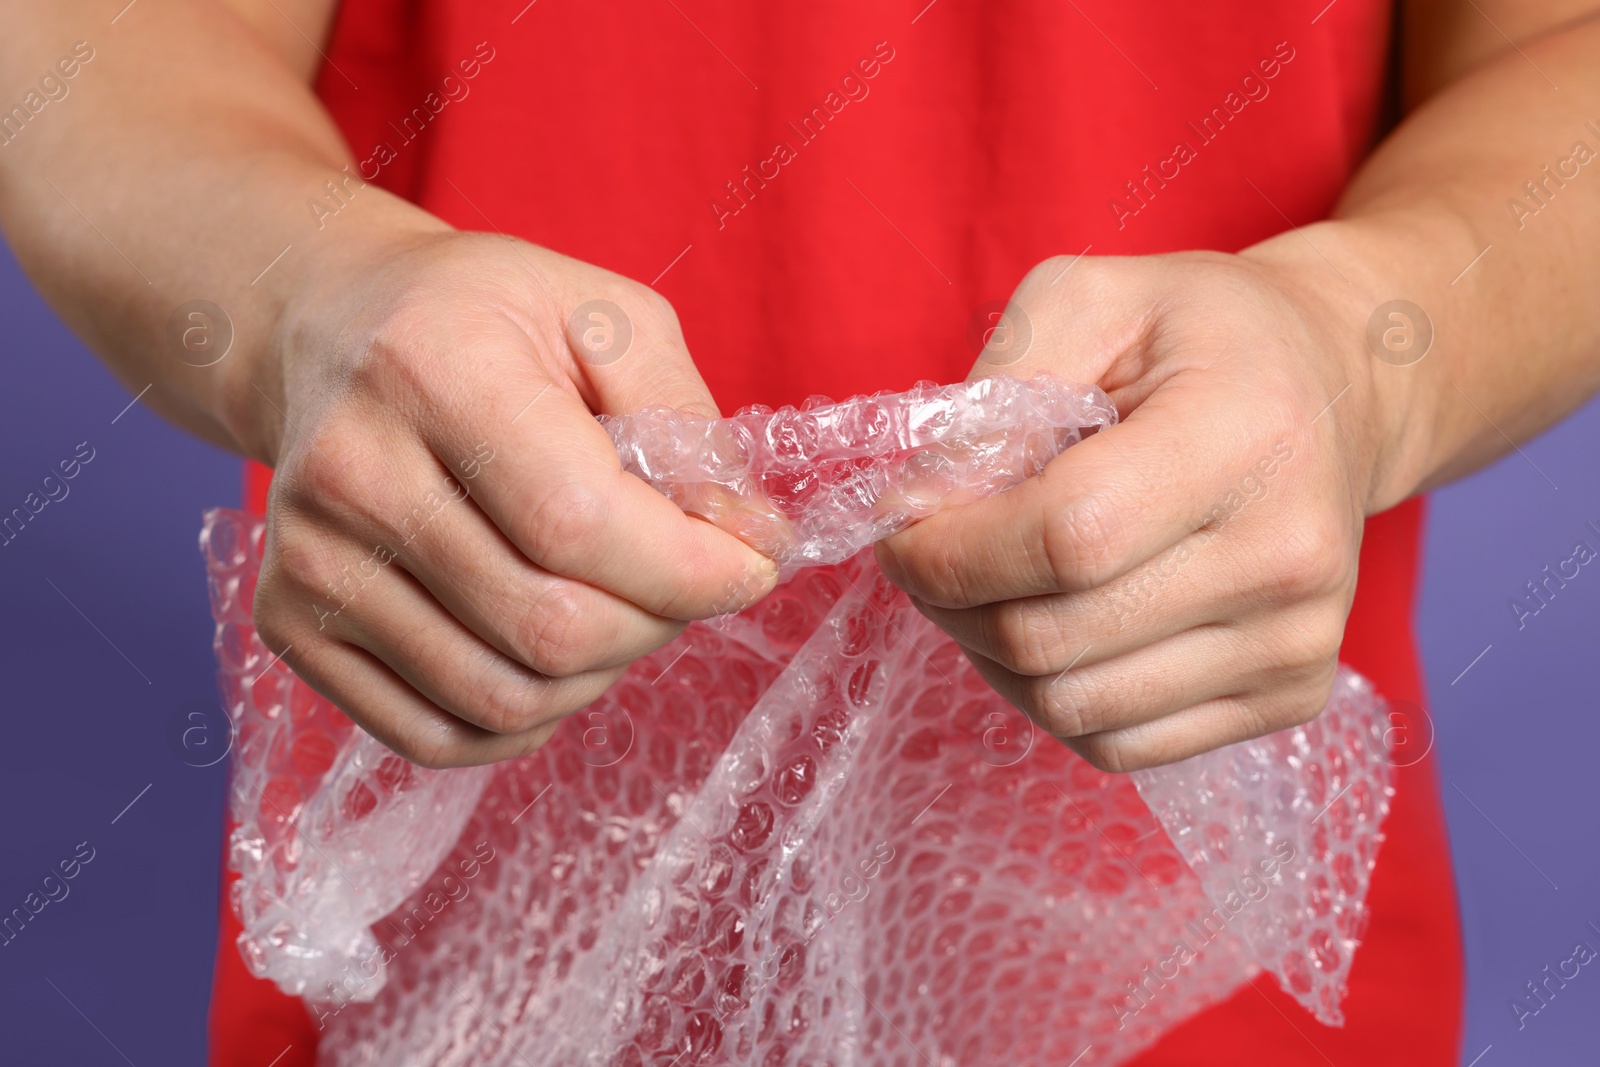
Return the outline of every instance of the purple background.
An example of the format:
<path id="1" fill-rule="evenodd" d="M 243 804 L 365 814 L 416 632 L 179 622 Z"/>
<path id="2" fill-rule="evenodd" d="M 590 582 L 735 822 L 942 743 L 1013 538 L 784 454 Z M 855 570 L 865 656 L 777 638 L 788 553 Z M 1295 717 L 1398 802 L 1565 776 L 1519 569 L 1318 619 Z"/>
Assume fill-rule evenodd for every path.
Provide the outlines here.
<path id="1" fill-rule="evenodd" d="M 54 865 L 86 840 L 96 852 L 59 903 L 50 903 L 0 954 L 0 1033 L 7 1063 L 200 1065 L 215 934 L 224 767 L 194 768 L 180 759 L 168 736 L 189 709 L 215 703 L 208 609 L 195 541 L 202 509 L 239 500 L 239 462 L 163 423 L 122 387 L 68 333 L 0 249 L 0 302 L 6 358 L 0 373 L 0 514 L 8 513 L 84 440 L 96 456 L 0 555 L 0 673 L 5 736 L 0 748 L 0 915 L 19 905 Z M 1520 1030 L 1507 1003 L 1539 970 L 1567 958 L 1580 938 L 1600 947 L 1586 920 L 1600 925 L 1600 834 L 1593 793 L 1600 742 L 1592 692 L 1600 671 L 1600 566 L 1588 566 L 1520 631 L 1507 601 L 1582 538 L 1600 550 L 1600 478 L 1600 406 L 1592 406 L 1516 455 L 1433 497 L 1419 627 L 1433 706 L 1465 931 L 1470 981 L 1463 1064 L 1593 1064 L 1600 1016 L 1600 966 L 1588 967 Z"/>

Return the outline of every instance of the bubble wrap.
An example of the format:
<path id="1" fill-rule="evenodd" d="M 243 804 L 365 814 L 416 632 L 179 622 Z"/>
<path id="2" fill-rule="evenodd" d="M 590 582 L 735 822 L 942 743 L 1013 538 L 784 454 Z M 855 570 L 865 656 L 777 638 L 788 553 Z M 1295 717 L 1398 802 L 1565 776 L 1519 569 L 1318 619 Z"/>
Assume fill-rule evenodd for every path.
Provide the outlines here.
<path id="1" fill-rule="evenodd" d="M 1314 723 L 1154 770 L 1119 777 L 1096 771 L 1003 702 L 857 548 L 939 507 L 1006 488 L 1116 413 L 1097 389 L 992 380 L 698 423 L 661 410 L 606 422 L 625 464 L 691 510 L 749 535 L 781 559 L 791 578 L 743 613 L 699 625 L 637 664 L 600 701 L 572 717 L 541 752 L 489 768 L 428 772 L 390 754 L 299 681 L 255 636 L 248 613 L 262 550 L 263 520 L 234 511 L 210 511 L 201 540 L 211 584 L 223 687 L 234 725 L 231 846 L 241 950 L 252 971 L 307 999 L 325 1064 L 659 1067 L 718 1064 L 802 1067 L 1117 1064 L 1263 968 L 1323 1022 L 1336 1025 L 1393 785 L 1381 702 L 1363 679 L 1341 668 L 1330 705 Z"/>
<path id="2" fill-rule="evenodd" d="M 1026 382 L 1002 376 L 949 387 L 922 381 L 904 395 L 859 397 L 839 404 L 814 396 L 801 409 L 749 407 L 730 419 L 693 419 L 661 407 L 624 417 L 604 418 L 624 467 L 674 500 L 687 512 L 707 518 L 753 545 L 792 571 L 796 566 L 841 563 L 863 548 L 942 508 L 989 495 L 1039 473 L 1047 462 L 1088 433 L 1117 421 L 1115 407 L 1097 387 L 1067 385 L 1042 375 Z"/>

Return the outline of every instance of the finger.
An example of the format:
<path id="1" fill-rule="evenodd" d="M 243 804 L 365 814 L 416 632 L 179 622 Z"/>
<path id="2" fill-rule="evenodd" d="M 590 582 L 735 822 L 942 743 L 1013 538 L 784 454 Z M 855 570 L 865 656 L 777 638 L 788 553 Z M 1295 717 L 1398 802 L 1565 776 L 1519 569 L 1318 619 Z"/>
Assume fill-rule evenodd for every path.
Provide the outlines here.
<path id="1" fill-rule="evenodd" d="M 602 588 L 657 615 L 686 620 L 711 616 L 742 591 L 747 601 L 765 593 L 776 582 L 777 566 L 729 534 L 690 517 L 639 479 L 624 473 L 608 435 L 573 391 L 543 376 L 527 338 L 506 331 L 495 344 L 483 344 L 465 359 L 461 389 L 479 405 L 469 418 L 457 411 L 442 419 L 430 435 L 430 445 L 458 471 L 467 457 L 478 456 L 471 492 L 485 512 L 525 557 L 554 573 Z"/>
<path id="2" fill-rule="evenodd" d="M 798 533 L 788 518 L 765 496 L 743 496 L 713 481 L 683 485 L 673 498 L 675 503 L 687 513 L 706 520 L 769 558 L 785 558 L 797 541 Z"/>
<path id="3" fill-rule="evenodd" d="M 586 289 L 571 293 L 569 299 L 583 301 L 588 310 L 580 315 L 581 322 L 569 317 L 567 339 L 598 402 L 597 414 L 629 414 L 650 406 L 664 406 L 707 418 L 719 418 L 720 410 L 687 349 L 676 314 L 669 303 L 657 293 L 608 273 L 605 278 L 622 282 L 626 288 L 611 290 L 619 301 L 609 309 L 593 310 L 588 294 L 605 286 L 585 278 Z M 613 328 L 613 339 L 624 329 L 631 335 L 625 351 L 609 350 L 601 360 L 590 357 L 584 334 L 586 326 L 602 324 Z M 620 321 L 604 322 L 620 314 Z"/>
<path id="4" fill-rule="evenodd" d="M 374 556 L 383 548 L 395 554 L 395 566 L 403 568 L 478 638 L 541 675 L 559 678 L 627 664 L 675 639 L 685 627 L 682 622 L 653 615 L 606 591 L 551 574 L 522 556 L 468 495 L 452 502 L 414 529 L 376 531 Z M 474 481 L 463 478 L 461 484 L 469 495 Z M 373 569 L 368 563 L 357 574 Z"/>
<path id="5" fill-rule="evenodd" d="M 1031 270 L 1010 298 L 997 330 L 992 330 L 969 375 L 970 379 L 1002 374 L 1025 379 L 1044 370 L 1071 381 L 1101 384 L 1109 390 L 1118 383 L 1114 372 L 1118 362 L 1136 358 L 1150 345 L 1160 293 L 1143 257 L 1079 256 L 1056 256 Z"/>
<path id="6" fill-rule="evenodd" d="M 1030 597 L 963 608 L 944 608 L 912 598 L 915 607 L 958 643 L 1018 674 L 1036 676 L 1056 674 L 1072 664 L 1082 667 L 1105 661 L 1200 625 L 1239 616 L 1237 609 L 1251 599 L 1241 590 L 1238 568 L 1206 552 L 1208 533 L 1203 530 L 1109 584 L 1086 592 Z"/>
<path id="7" fill-rule="evenodd" d="M 942 607 L 963 607 L 1052 593 L 1087 590 L 1115 580 L 1228 511 L 1227 502 L 1246 469 L 1274 472 L 1294 454 L 1287 439 L 1258 444 L 1261 429 L 1236 425 L 1238 406 L 1219 385 L 1180 375 L 1156 393 L 1121 424 L 1098 433 L 1054 459 L 1040 475 L 990 499 L 944 511 L 880 543 L 878 558 L 891 580 L 917 598 Z"/>
<path id="8" fill-rule="evenodd" d="M 1313 536 L 1309 528 L 1275 531 L 1245 518 L 1254 528 L 1251 536 L 1222 541 L 1215 526 L 1207 526 L 1128 573 L 1089 591 L 1022 598 L 965 608 L 944 608 L 913 598 L 913 605 L 957 642 L 1020 674 L 1037 676 L 1057 673 L 1072 663 L 1082 667 L 1117 657 L 1198 626 L 1221 621 L 1244 622 L 1272 612 L 1275 627 L 1297 627 L 1282 609 L 1307 599 L 1334 596 L 1343 588 L 1344 571 L 1331 539 Z M 1269 574 L 1280 576 L 1266 584 L 1261 577 Z"/>
<path id="9" fill-rule="evenodd" d="M 1138 770 L 1180 761 L 1208 751 L 1308 723 L 1322 713 L 1331 692 L 1336 665 L 1330 660 L 1316 681 L 1266 693 L 1232 696 L 1204 702 L 1164 717 L 1128 727 L 1069 739 L 1065 743 L 1090 763 L 1112 773 Z"/>
<path id="10" fill-rule="evenodd" d="M 530 301 L 510 303 L 505 309 L 547 348 L 554 363 L 547 367 L 557 377 L 570 380 L 585 404 L 596 414 L 627 414 L 655 404 L 714 419 L 720 411 L 688 352 L 675 311 L 669 301 L 648 286 L 605 269 L 515 241 L 524 284 L 531 283 Z"/>
<path id="11" fill-rule="evenodd" d="M 460 624 L 406 572 L 392 566 L 360 586 L 335 614 L 323 620 L 332 637 L 364 649 L 416 690 L 424 700 L 475 726 L 497 734 L 519 734 L 552 722 L 596 700 L 626 669 L 620 667 L 581 673 L 565 678 L 549 678 L 504 655 Z"/>
<path id="12" fill-rule="evenodd" d="M 559 724 L 550 722 L 517 734 L 498 734 L 474 725 L 431 702 L 368 651 L 341 641 L 298 641 L 285 659 L 297 676 L 330 701 L 378 741 L 412 763 L 431 768 L 472 766 L 516 758 L 537 750 L 548 740 Z"/>
<path id="13" fill-rule="evenodd" d="M 969 649 L 965 652 L 977 671 L 1002 697 L 1031 717 L 1047 733 L 1065 739 L 1129 727 L 1158 719 L 1203 702 L 1247 691 L 1260 681 L 1267 659 L 1260 647 L 1230 627 L 1216 625 L 1195 628 L 1147 647 L 1091 665 L 1079 664 L 1045 677 L 1020 674 Z"/>

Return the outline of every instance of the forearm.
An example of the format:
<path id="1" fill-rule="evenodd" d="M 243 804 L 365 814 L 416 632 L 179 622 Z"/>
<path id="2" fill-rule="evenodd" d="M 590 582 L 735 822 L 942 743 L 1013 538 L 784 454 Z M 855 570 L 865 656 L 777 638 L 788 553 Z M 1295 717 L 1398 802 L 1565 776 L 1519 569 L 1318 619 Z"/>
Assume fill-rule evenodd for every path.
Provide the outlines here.
<path id="1" fill-rule="evenodd" d="M 27 117 L 13 116 L 0 139 L 0 220 L 23 266 L 53 305 L 136 393 L 150 386 L 144 402 L 210 441 L 270 460 L 280 428 L 264 417 L 278 392 L 272 355 L 286 305 L 338 261 L 381 235 L 443 228 L 427 214 L 362 183 L 337 130 L 307 85 L 306 67 L 230 11 L 213 3 L 172 1 L 131 7 L 112 25 L 121 3 L 57 2 L 11 13 L 0 51 L 7 84 L 37 89 L 41 75 L 51 73 L 49 101 L 34 114 L 25 106 L 26 89 L 11 95 Z M 168 322 L 179 305 L 202 299 L 221 307 L 232 322 L 233 345 L 221 362 L 206 367 L 176 346 Z M 313 200 L 346 205 L 335 218 L 318 218 L 307 206 Z M 78 59 L 72 78 L 57 65 L 62 56 Z"/>
<path id="2" fill-rule="evenodd" d="M 1375 511 L 1484 464 L 1573 410 L 1600 385 L 1600 304 L 1594 300 L 1593 280 L 1600 275 L 1600 23 L 1588 21 L 1528 42 L 1477 68 L 1428 100 L 1380 147 L 1351 183 L 1331 221 L 1273 238 L 1246 254 L 1278 261 L 1331 306 L 1355 365 L 1365 367 L 1378 440 L 1368 508 Z M 1422 307 L 1433 329 L 1432 350 L 1415 364 L 1403 352 L 1386 361 L 1370 352 L 1365 329 L 1375 309 L 1397 298 Z"/>

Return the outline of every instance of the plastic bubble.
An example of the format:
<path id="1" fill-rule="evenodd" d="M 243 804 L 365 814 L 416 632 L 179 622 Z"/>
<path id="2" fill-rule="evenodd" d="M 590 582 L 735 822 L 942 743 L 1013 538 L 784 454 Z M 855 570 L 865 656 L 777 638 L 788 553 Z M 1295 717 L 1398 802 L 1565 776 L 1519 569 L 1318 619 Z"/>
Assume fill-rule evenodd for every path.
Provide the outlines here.
<path id="1" fill-rule="evenodd" d="M 522 1067 L 720 1064 L 1112 1064 L 1126 1059 L 1263 968 L 1322 1022 L 1337 1023 L 1393 782 L 1384 705 L 1361 678 L 1341 668 L 1328 710 L 1310 724 L 1131 776 L 1104 775 L 1031 726 L 985 686 L 955 647 L 857 550 L 918 516 L 1016 483 L 1066 446 L 1116 421 L 1110 401 L 1094 387 L 995 379 L 776 413 L 753 409 L 714 425 L 662 410 L 604 421 L 630 469 L 680 502 L 699 501 L 735 529 L 764 513 L 787 531 L 776 551 L 791 579 L 741 614 L 698 624 L 644 660 L 535 754 L 491 767 L 437 772 L 405 765 L 272 659 L 229 591 L 250 586 L 260 565 L 262 519 L 227 510 L 207 513 L 205 534 L 225 706 L 234 720 L 231 857 L 242 954 L 253 972 L 304 998 L 320 1028 L 319 1063 Z"/>

